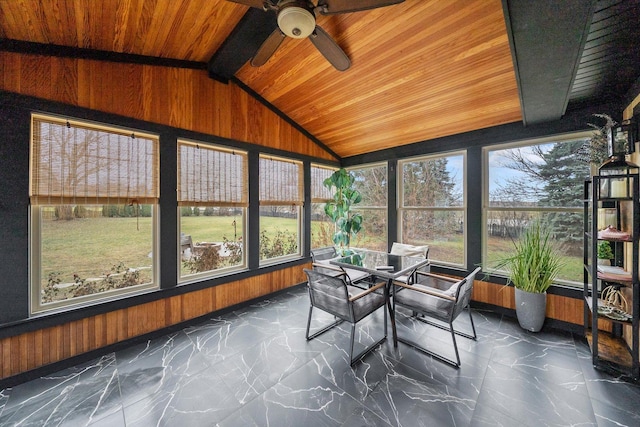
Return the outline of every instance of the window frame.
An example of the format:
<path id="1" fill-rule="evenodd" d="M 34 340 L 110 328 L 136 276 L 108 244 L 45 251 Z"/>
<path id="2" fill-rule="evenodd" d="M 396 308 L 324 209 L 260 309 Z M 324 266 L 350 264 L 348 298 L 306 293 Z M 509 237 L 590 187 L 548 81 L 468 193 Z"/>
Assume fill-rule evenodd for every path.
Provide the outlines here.
<path id="1" fill-rule="evenodd" d="M 266 176 L 263 171 L 259 170 L 258 196 L 259 234 L 262 235 L 262 208 L 268 206 L 296 206 L 296 215 L 297 223 L 296 227 L 297 235 L 297 252 L 295 253 L 264 259 L 259 258 L 259 267 L 263 267 L 301 258 L 303 254 L 304 230 L 304 165 L 302 161 L 292 158 L 264 153 L 259 153 L 259 165 L 261 165 L 263 159 L 295 164 L 298 169 L 298 200 L 278 201 L 274 200 L 262 201 L 262 178 Z M 260 237 L 258 237 L 258 255 L 260 252 Z"/>
<path id="2" fill-rule="evenodd" d="M 536 206 L 494 207 L 490 206 L 490 173 L 489 154 L 492 152 L 532 146 L 542 145 L 554 142 L 567 142 L 577 140 L 582 138 L 589 139 L 592 135 L 592 131 L 578 131 L 548 136 L 514 141 L 506 143 L 484 146 L 482 150 L 483 173 L 482 178 L 482 240 L 481 257 L 483 268 L 486 272 L 499 277 L 507 277 L 509 272 L 492 268 L 489 264 L 489 254 L 488 247 L 489 239 L 488 220 L 490 212 L 516 212 L 559 213 L 575 214 L 582 217 L 584 208 L 582 205 L 574 207 L 546 207 Z M 573 282 L 565 279 L 556 279 L 554 283 L 574 289 L 583 287 L 582 281 Z"/>
<path id="3" fill-rule="evenodd" d="M 317 163 L 312 162 L 310 166 L 311 174 L 310 192 L 311 200 L 311 204 L 310 208 L 311 212 L 311 215 L 313 215 L 313 205 L 320 204 L 324 205 L 329 201 L 333 200 L 332 198 L 316 197 L 317 195 L 315 190 L 319 190 L 315 186 L 316 183 L 313 178 L 314 175 L 313 170 L 316 169 L 320 169 L 328 171 L 331 171 L 331 175 L 340 168 L 339 167 Z M 323 208 L 323 213 L 325 217 L 325 222 L 332 224 L 333 228 L 333 232 L 335 233 L 335 223 L 331 221 L 329 217 L 325 214 Z M 310 227 L 310 245 L 311 249 L 315 249 L 313 236 L 313 232 Z M 320 193 L 324 192 L 325 193 L 329 191 L 323 185 Z M 313 222 L 313 218 L 311 218 L 311 222 Z M 333 245 L 333 242 L 330 244 Z"/>
<path id="4" fill-rule="evenodd" d="M 153 254 L 159 254 L 160 248 L 159 227 L 159 178 L 160 170 L 159 163 L 160 139 L 159 135 L 135 129 L 86 120 L 60 116 L 55 114 L 49 114 L 32 112 L 30 117 L 29 184 L 29 194 L 30 198 L 28 215 L 29 265 L 28 279 L 29 287 L 29 318 L 58 313 L 65 312 L 79 308 L 92 306 L 133 296 L 159 289 L 160 279 L 160 261 L 157 255 L 152 256 L 152 269 L 153 281 L 120 289 L 113 289 L 98 293 L 80 296 L 69 299 L 43 303 L 41 291 L 42 271 L 42 210 L 59 204 L 40 201 L 43 195 L 33 194 L 33 166 L 36 161 L 34 153 L 34 122 L 38 120 L 47 121 L 69 127 L 74 125 L 84 128 L 123 135 L 137 136 L 153 140 L 156 146 L 152 173 L 155 177 L 156 182 L 154 187 L 157 195 L 154 199 L 146 197 L 142 204 L 151 205 L 151 250 Z M 106 204 L 103 199 L 96 199 L 95 203 L 73 202 L 74 206 L 94 206 Z M 121 205 L 123 200 L 119 196 L 114 198 L 114 202 L 108 204 Z M 60 198 L 61 204 L 71 204 L 66 200 Z M 54 203 L 59 196 L 51 196 Z"/>
<path id="5" fill-rule="evenodd" d="M 467 177 L 468 177 L 467 166 L 467 150 L 458 150 L 454 151 L 409 157 L 398 160 L 396 173 L 397 177 L 396 193 L 397 197 L 397 213 L 398 241 L 404 244 L 403 231 L 403 212 L 409 211 L 450 212 L 462 212 L 463 224 L 462 240 L 463 244 L 462 263 L 449 262 L 443 260 L 433 259 L 430 252 L 430 260 L 435 265 L 457 268 L 465 268 L 468 264 L 467 236 L 468 212 Z M 404 164 L 415 162 L 435 160 L 450 157 L 457 157 L 462 156 L 462 201 L 461 206 L 403 206 L 404 199 L 403 170 Z"/>
<path id="6" fill-rule="evenodd" d="M 372 169 L 381 167 L 385 167 L 387 183 L 386 192 L 386 204 L 382 206 L 365 205 L 361 203 L 351 207 L 353 211 L 362 213 L 362 210 L 368 210 L 381 211 L 384 213 L 385 223 L 384 247 L 388 249 L 389 241 L 389 206 L 389 191 L 390 187 L 389 170 L 390 170 L 389 163 L 385 161 L 386 162 L 379 162 L 363 164 L 346 168 L 350 172 L 367 169 Z M 367 225 L 366 222 L 366 217 L 363 216 L 363 230 L 366 230 Z M 356 235 L 356 241 L 357 239 L 360 234 Z M 352 241 L 353 243 L 353 236 Z"/>
<path id="7" fill-rule="evenodd" d="M 177 253 L 178 285 L 182 285 L 199 281 L 205 279 L 228 275 L 237 272 L 246 270 L 248 267 L 248 247 L 249 243 L 248 230 L 248 216 L 249 212 L 248 205 L 249 170 L 248 152 L 245 150 L 184 138 L 177 138 L 176 146 L 177 174 L 176 178 L 178 187 L 177 206 L 177 231 L 178 235 L 177 242 Z M 183 274 L 182 269 L 182 256 L 181 245 L 182 223 L 181 207 L 198 207 L 200 206 L 231 207 L 242 210 L 242 220 L 240 225 L 242 233 L 242 263 L 232 266 L 228 266 L 200 272 Z M 240 155 L 244 157 L 244 170 L 242 174 L 243 182 L 243 196 L 241 201 L 228 203 L 212 201 L 201 201 L 190 203 L 187 201 L 181 201 L 181 180 L 180 182 L 181 160 L 180 149 L 182 145 L 187 145 L 209 150 Z"/>

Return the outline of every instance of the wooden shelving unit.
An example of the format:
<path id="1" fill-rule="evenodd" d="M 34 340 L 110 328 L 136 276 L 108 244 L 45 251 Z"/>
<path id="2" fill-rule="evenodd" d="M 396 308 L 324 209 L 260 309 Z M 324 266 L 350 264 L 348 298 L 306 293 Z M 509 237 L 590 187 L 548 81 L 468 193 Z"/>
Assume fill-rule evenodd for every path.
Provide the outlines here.
<path id="1" fill-rule="evenodd" d="M 635 173 L 622 173 L 618 175 L 597 175 L 584 182 L 584 319 L 585 333 L 591 349 L 594 367 L 614 369 L 635 379 L 640 379 L 639 336 L 640 292 L 639 267 L 640 232 L 639 175 Z M 616 310 L 603 299 L 603 291 L 608 285 L 625 290 L 627 306 L 625 310 Z M 609 241 L 614 249 L 613 267 L 601 267 L 604 271 L 598 271 L 597 247 L 600 241 Z M 624 179 L 628 184 L 627 191 L 611 197 L 612 192 L 603 190 L 613 180 L 620 181 Z M 610 237 L 601 231 L 608 226 L 614 226 L 617 230 L 628 233 L 626 237 Z M 603 224 L 602 219 L 606 215 L 598 215 L 602 208 L 614 213 L 615 224 Z"/>

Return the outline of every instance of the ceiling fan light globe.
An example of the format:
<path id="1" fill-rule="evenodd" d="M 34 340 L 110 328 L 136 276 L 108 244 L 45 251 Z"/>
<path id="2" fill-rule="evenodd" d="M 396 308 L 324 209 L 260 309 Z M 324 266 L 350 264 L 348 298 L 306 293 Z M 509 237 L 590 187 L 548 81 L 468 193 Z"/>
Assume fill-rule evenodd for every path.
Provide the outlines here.
<path id="1" fill-rule="evenodd" d="M 312 12 L 301 7 L 297 6 L 291 6 L 282 9 L 278 14 L 277 20 L 278 26 L 283 33 L 289 37 L 296 38 L 306 38 L 315 30 L 315 18 Z"/>

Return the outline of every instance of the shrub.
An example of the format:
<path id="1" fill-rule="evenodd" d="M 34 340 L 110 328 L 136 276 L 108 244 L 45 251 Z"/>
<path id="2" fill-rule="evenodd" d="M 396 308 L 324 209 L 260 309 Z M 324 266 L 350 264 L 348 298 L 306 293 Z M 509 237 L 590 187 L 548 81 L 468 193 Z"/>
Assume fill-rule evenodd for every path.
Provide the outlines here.
<path id="1" fill-rule="evenodd" d="M 198 256 L 193 255 L 190 259 L 184 262 L 185 267 L 192 273 L 214 270 L 220 267 L 222 262 L 222 258 L 219 253 L 217 246 L 202 248 L 202 253 Z"/>
<path id="2" fill-rule="evenodd" d="M 104 292 L 109 290 L 125 288 L 144 283 L 139 270 L 129 268 L 122 262 L 112 266 L 110 272 L 106 274 L 99 280 L 88 280 L 74 273 L 73 278 L 74 282 L 74 286 L 65 287 L 65 289 L 60 289 L 57 285 L 61 284 L 60 272 L 52 272 L 48 274 L 47 283 L 43 286 L 42 293 L 42 299 L 43 303 L 47 303 Z"/>
<path id="3" fill-rule="evenodd" d="M 226 251 L 230 254 L 227 258 L 227 262 L 225 264 L 230 266 L 239 264 L 242 260 L 242 237 L 240 237 L 238 241 L 231 241 L 224 237 L 223 238 L 223 244 Z"/>
<path id="4" fill-rule="evenodd" d="M 242 259 L 242 242 L 241 238 L 237 241 L 232 241 L 223 236 L 223 244 L 224 250 L 229 254 L 226 256 L 221 256 L 218 247 L 214 246 L 203 248 L 200 255 L 193 254 L 189 260 L 183 262 L 183 266 L 192 273 L 196 273 L 213 270 L 224 267 L 238 265 Z"/>
<path id="5" fill-rule="evenodd" d="M 59 290 L 56 286 L 61 282 L 60 276 L 60 272 L 52 272 L 48 274 L 47 283 L 43 287 L 43 291 L 42 300 L 44 303 L 48 303 L 58 299 Z"/>
<path id="6" fill-rule="evenodd" d="M 260 235 L 260 259 L 265 259 L 274 258 L 297 252 L 298 246 L 296 237 L 293 233 L 277 230 L 274 237 L 270 238 L 265 230 L 263 230 Z"/>

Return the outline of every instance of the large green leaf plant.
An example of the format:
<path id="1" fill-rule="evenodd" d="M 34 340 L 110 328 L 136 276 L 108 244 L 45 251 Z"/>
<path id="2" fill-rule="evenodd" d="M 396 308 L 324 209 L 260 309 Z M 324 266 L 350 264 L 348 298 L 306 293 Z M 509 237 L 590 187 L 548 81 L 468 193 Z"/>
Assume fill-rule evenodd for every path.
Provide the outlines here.
<path id="1" fill-rule="evenodd" d="M 332 175 L 323 181 L 323 185 L 331 191 L 333 195 L 333 200 L 327 202 L 324 208 L 325 212 L 336 225 L 336 231 L 333 237 L 333 241 L 336 247 L 337 252 L 341 255 L 350 255 L 350 239 L 357 234 L 362 228 L 362 217 L 360 213 L 355 213 L 351 211 L 352 206 L 361 202 L 362 197 L 359 191 L 354 188 L 355 176 L 342 167 L 333 173 Z"/>

